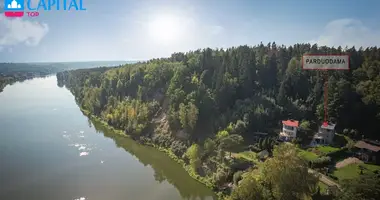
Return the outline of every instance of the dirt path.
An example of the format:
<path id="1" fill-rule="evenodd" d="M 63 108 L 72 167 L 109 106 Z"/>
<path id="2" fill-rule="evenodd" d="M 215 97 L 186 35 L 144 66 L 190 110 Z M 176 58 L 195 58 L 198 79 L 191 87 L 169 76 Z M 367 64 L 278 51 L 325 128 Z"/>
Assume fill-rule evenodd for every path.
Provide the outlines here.
<path id="1" fill-rule="evenodd" d="M 340 168 L 341 168 L 350 164 L 363 163 L 362 161 L 357 158 L 353 157 L 351 157 L 344 159 L 344 160 L 337 163 L 336 162 L 335 168 L 339 169 Z"/>
<path id="2" fill-rule="evenodd" d="M 340 190 L 340 185 L 326 176 L 320 173 L 309 168 L 309 173 L 313 173 L 314 174 L 319 175 L 319 181 L 320 181 L 327 185 L 328 186 L 335 186 L 339 188 Z"/>
<path id="3" fill-rule="evenodd" d="M 313 173 L 314 174 L 319 175 L 319 180 L 325 184 L 329 186 L 335 186 L 339 188 L 340 188 L 340 185 L 336 182 L 332 180 L 326 176 L 318 172 L 311 169 L 309 169 L 309 173 Z M 340 162 L 336 163 L 335 167 L 338 169 L 339 168 L 341 168 L 350 164 L 359 163 L 363 163 L 362 161 L 357 158 L 353 157 L 350 157 Z"/>

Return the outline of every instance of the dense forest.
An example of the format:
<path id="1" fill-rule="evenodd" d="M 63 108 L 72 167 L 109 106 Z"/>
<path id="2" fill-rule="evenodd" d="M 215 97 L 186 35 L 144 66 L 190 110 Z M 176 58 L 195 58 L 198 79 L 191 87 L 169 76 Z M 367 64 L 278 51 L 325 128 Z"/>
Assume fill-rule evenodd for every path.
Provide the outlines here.
<path id="1" fill-rule="evenodd" d="M 182 53 L 175 53 L 169 58 L 156 59 L 114 68 L 96 68 L 61 72 L 57 74 L 58 84 L 69 88 L 82 108 L 118 129 L 123 130 L 137 140 L 169 149 L 179 158 L 184 160 L 196 175 L 202 177 L 220 189 L 235 176 L 232 164 L 225 160 L 227 152 L 232 153 L 243 145 L 247 146 L 252 143 L 252 132 L 266 132 L 274 135 L 280 126 L 280 121 L 284 119 L 296 119 L 306 123 L 312 129 L 320 125 L 324 116 L 323 104 L 325 83 L 328 90 L 327 102 L 328 120 L 337 124 L 337 131 L 354 139 L 368 138 L 373 139 L 380 139 L 380 66 L 380 49 L 376 47 L 363 49 L 319 46 L 308 44 L 298 44 L 291 46 L 279 46 L 274 43 L 262 44 L 252 47 L 242 46 L 225 49 L 206 49 Z M 315 184 L 315 180 L 307 178 L 307 166 L 303 165 L 291 148 L 285 145 L 274 148 L 272 152 L 275 159 L 265 161 L 263 171 L 248 174 L 231 194 L 230 199 L 300 199 L 313 196 L 316 190 L 303 186 Z M 350 54 L 350 71 L 324 71 L 302 70 L 301 63 L 302 55 L 307 53 L 314 54 Z M 293 170 L 282 173 L 274 166 L 295 166 Z M 275 140 L 267 140 L 259 146 L 274 146 Z M 295 178 L 300 183 L 283 183 L 283 179 Z M 256 174 L 262 174 L 264 178 L 257 178 Z M 291 153 L 284 154 L 285 150 Z"/>

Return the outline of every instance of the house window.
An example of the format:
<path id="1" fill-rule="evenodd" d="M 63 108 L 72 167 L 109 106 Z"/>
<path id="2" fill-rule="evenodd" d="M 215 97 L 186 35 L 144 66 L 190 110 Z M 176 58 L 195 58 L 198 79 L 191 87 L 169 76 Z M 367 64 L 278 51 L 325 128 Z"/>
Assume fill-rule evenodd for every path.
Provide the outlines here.
<path id="1" fill-rule="evenodd" d="M 285 131 L 286 134 L 290 136 L 294 135 L 293 134 L 293 132 L 287 131 Z"/>
<path id="2" fill-rule="evenodd" d="M 294 127 L 288 126 L 285 125 L 284 128 L 290 130 L 294 130 Z"/>

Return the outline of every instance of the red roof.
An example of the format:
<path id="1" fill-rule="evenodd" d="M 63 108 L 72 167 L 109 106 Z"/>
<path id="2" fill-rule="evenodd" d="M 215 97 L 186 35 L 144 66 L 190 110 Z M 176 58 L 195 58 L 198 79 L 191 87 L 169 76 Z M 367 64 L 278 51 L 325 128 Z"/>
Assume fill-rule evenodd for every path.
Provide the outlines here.
<path id="1" fill-rule="evenodd" d="M 299 125 L 299 121 L 293 120 L 285 120 L 287 121 L 282 121 L 283 124 L 287 126 L 298 127 Z"/>

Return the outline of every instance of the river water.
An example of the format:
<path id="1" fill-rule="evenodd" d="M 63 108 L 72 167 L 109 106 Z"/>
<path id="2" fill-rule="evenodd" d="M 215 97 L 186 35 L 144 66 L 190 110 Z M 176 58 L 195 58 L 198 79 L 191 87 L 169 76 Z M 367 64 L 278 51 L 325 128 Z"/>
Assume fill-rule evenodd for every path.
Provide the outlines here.
<path id="1" fill-rule="evenodd" d="M 118 136 L 95 122 L 91 122 L 79 109 L 72 94 L 65 88 L 58 88 L 55 75 L 45 78 L 38 78 L 7 86 L 0 95 L 0 200 L 7 200 L 118 200 L 172 200 L 189 199 L 210 200 L 215 199 L 214 194 L 207 188 L 193 179 L 176 163 L 164 154 L 150 147 L 142 146 L 127 138 Z"/>

